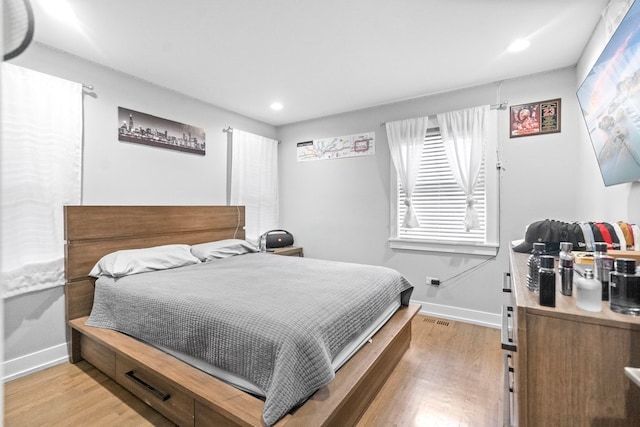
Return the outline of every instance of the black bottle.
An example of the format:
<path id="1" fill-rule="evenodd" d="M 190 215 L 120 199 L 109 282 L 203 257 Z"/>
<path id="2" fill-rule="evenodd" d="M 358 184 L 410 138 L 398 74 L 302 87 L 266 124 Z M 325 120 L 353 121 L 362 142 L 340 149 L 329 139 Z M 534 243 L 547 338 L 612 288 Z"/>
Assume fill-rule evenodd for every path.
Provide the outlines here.
<path id="1" fill-rule="evenodd" d="M 553 256 L 543 255 L 540 257 L 539 280 L 539 304 L 542 306 L 555 307 L 556 297 L 556 277 L 554 269 L 555 264 L 555 260 Z"/>

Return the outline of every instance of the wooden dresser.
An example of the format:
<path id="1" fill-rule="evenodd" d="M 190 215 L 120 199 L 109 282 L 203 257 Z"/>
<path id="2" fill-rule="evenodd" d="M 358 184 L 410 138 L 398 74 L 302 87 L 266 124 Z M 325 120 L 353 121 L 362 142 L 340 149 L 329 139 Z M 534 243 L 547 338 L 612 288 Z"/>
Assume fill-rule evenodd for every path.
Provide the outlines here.
<path id="1" fill-rule="evenodd" d="M 603 312 L 593 313 L 577 308 L 575 302 L 575 284 L 573 296 L 563 296 L 556 285 L 556 308 L 539 306 L 537 293 L 530 292 L 526 286 L 527 264 L 528 254 L 511 252 L 510 271 L 504 290 L 511 293 L 511 305 L 503 307 L 502 345 L 505 352 L 505 425 L 530 426 L 640 426 L 640 389 L 625 374 L 625 367 L 640 367 L 640 318 L 611 312 L 608 302 L 603 302 Z"/>

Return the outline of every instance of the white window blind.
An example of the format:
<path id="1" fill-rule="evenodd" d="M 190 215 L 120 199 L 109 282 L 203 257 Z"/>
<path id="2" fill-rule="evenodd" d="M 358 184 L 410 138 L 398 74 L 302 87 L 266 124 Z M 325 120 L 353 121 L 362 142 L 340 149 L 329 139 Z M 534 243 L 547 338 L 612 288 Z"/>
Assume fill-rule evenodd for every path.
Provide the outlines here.
<path id="1" fill-rule="evenodd" d="M 398 239 L 407 240 L 429 241 L 443 243 L 484 244 L 487 240 L 485 165 L 484 158 L 474 194 L 475 206 L 479 216 L 480 228 L 465 232 L 464 222 L 466 207 L 466 196 L 457 184 L 454 178 L 447 160 L 439 129 L 428 129 L 423 146 L 420 168 L 412 199 L 412 203 L 420 222 L 420 227 L 412 228 L 402 228 L 402 221 L 407 206 L 404 204 L 405 196 L 397 178 L 397 221 Z"/>

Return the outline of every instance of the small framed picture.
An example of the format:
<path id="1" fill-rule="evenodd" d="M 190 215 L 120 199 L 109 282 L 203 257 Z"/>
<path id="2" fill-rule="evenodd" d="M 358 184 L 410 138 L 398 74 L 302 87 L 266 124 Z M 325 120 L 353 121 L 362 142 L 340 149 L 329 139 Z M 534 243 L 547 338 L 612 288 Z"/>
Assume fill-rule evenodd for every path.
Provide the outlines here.
<path id="1" fill-rule="evenodd" d="M 551 133 L 556 133 L 561 131 L 561 98 L 539 102 L 516 105 L 510 107 L 510 138 Z"/>

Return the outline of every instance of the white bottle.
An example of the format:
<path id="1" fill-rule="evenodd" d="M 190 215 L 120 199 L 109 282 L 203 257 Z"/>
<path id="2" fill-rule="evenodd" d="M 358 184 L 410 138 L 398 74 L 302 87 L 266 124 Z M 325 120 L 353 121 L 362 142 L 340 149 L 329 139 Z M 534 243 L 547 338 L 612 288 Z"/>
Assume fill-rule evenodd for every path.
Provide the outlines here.
<path id="1" fill-rule="evenodd" d="M 576 282 L 576 306 L 584 310 L 594 312 L 600 312 L 602 309 L 602 286 L 600 282 L 594 278 L 593 269 L 585 269 L 584 276 L 579 278 Z"/>

